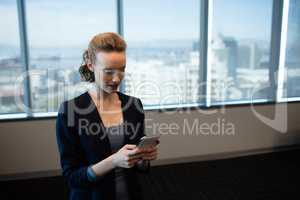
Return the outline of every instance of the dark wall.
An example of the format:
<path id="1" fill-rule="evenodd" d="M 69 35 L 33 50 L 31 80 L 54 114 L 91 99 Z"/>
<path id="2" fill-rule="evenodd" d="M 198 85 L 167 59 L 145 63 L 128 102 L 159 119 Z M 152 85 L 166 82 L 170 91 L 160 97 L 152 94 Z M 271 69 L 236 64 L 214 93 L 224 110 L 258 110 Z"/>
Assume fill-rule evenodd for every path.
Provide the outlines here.
<path id="1" fill-rule="evenodd" d="M 253 200 L 257 199 L 266 200 L 300 199 L 299 191 L 298 193 L 300 173 L 299 155 L 300 149 L 291 150 L 229 159 L 188 163 L 152 167 L 150 175 L 143 175 L 139 177 L 146 200 L 159 200 L 164 199 L 169 200 L 184 199 L 207 200 L 234 200 L 238 199 L 245 200 Z M 25 180 L 1 182 L 1 199 L 39 199 L 43 200 L 64 199 L 68 199 L 68 190 L 62 176 L 53 177 Z"/>

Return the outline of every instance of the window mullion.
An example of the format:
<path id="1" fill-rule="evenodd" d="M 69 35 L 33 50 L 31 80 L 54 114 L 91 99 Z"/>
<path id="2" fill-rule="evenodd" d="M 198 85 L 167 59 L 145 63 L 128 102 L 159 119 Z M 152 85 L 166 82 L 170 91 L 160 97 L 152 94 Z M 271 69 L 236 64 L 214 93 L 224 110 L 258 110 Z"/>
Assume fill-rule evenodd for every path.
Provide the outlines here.
<path id="1" fill-rule="evenodd" d="M 29 117 L 33 116 L 32 115 L 32 106 L 30 88 L 29 66 L 29 52 L 27 35 L 26 22 L 25 0 L 17 0 L 18 11 L 19 27 L 20 40 L 21 54 L 21 60 L 23 68 L 23 72 L 24 82 L 23 80 L 24 88 L 24 111 L 27 115 Z"/>
<path id="2" fill-rule="evenodd" d="M 283 0 L 282 15 L 281 26 L 280 45 L 279 59 L 278 72 L 278 76 L 277 81 L 278 79 L 277 86 L 278 84 L 277 88 L 276 101 L 278 102 L 282 102 L 284 98 L 283 97 L 284 82 L 286 75 L 287 71 L 285 69 L 286 52 L 287 38 L 288 24 L 289 4 L 289 0 Z"/>
<path id="3" fill-rule="evenodd" d="M 117 30 L 118 34 L 119 34 L 124 37 L 124 33 L 123 24 L 124 21 L 123 16 L 123 0 L 116 0 L 117 12 Z M 124 92 L 125 90 L 125 79 L 123 79 L 120 85 L 120 92 Z"/>
<path id="4" fill-rule="evenodd" d="M 276 102 L 280 102 L 283 101 L 283 92 L 285 73 L 285 60 L 286 48 L 287 34 L 288 14 L 289 0 L 273 0 L 272 22 L 271 43 L 270 71 L 269 76 L 271 83 L 272 89 L 272 93 L 270 98 Z"/>
<path id="5" fill-rule="evenodd" d="M 199 61 L 200 67 L 200 90 L 199 92 L 201 97 L 200 100 L 201 103 L 205 103 L 203 104 L 208 107 L 211 105 L 211 71 L 210 67 L 211 57 L 210 45 L 209 44 L 211 40 L 212 34 L 212 12 L 213 0 L 201 0 L 200 11 L 200 44 L 199 42 L 200 48 L 200 63 Z"/>

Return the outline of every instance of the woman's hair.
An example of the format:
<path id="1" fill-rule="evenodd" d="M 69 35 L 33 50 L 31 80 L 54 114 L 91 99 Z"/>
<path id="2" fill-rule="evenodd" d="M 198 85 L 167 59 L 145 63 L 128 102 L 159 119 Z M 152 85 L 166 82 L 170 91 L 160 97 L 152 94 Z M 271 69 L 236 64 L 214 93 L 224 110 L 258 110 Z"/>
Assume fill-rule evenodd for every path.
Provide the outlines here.
<path id="1" fill-rule="evenodd" d="M 94 72 L 90 71 L 87 65 L 90 63 L 95 64 L 96 57 L 96 53 L 101 51 L 104 52 L 122 52 L 126 51 L 126 43 L 123 38 L 119 35 L 115 33 L 111 32 L 105 32 L 107 33 L 102 33 L 95 35 L 89 43 L 88 48 L 88 49 L 84 51 L 83 56 L 83 61 L 80 67 L 79 68 L 79 72 L 82 80 L 84 81 L 93 82 L 95 81 Z"/>

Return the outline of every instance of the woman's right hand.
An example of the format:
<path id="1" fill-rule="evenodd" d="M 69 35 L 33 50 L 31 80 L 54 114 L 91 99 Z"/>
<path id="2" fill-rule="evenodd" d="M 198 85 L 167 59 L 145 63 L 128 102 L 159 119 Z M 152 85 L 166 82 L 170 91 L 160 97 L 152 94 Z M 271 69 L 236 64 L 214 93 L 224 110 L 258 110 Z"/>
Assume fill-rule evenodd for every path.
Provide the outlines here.
<path id="1" fill-rule="evenodd" d="M 142 151 L 136 145 L 126 144 L 117 152 L 113 154 L 113 160 L 112 160 L 114 167 L 118 167 L 129 168 L 133 167 L 142 157 L 142 154 L 140 154 Z"/>

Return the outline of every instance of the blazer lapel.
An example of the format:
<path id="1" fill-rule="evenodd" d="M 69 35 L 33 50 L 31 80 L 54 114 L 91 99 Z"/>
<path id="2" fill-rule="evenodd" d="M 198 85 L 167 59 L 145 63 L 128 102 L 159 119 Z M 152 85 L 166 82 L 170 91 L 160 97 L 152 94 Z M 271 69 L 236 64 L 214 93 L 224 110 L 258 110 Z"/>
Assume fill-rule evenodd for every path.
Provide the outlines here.
<path id="1" fill-rule="evenodd" d="M 88 120 L 90 124 L 98 124 L 100 127 L 99 135 L 98 133 L 97 135 L 98 140 L 103 146 L 104 144 L 105 152 L 110 153 L 111 153 L 111 148 L 109 140 L 105 131 L 105 128 L 100 116 L 99 117 L 99 113 L 95 104 L 88 93 L 87 91 L 84 95 L 85 95 L 85 105 L 86 107 L 91 106 L 91 112 L 90 112 L 84 116 Z"/>
<path id="2" fill-rule="evenodd" d="M 125 144 L 135 144 L 136 142 L 134 136 L 134 130 L 131 130 L 135 128 L 136 124 L 134 120 L 132 119 L 133 113 L 132 106 L 134 106 L 133 99 L 134 98 L 127 98 L 129 97 L 119 92 L 117 92 L 118 95 L 121 102 L 123 116 L 123 120 L 125 124 L 125 128 L 126 127 L 124 132 L 125 136 L 125 141 L 124 139 Z M 132 127 L 133 126 L 135 127 Z"/>

